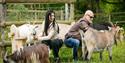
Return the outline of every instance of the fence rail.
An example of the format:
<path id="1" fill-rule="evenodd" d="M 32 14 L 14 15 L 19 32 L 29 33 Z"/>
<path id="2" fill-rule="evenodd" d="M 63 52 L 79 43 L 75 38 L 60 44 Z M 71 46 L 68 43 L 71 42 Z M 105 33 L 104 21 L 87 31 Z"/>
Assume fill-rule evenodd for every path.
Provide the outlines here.
<path id="1" fill-rule="evenodd" d="M 45 17 L 46 10 L 30 10 L 26 11 L 14 10 L 7 10 L 7 21 L 14 20 L 21 20 L 19 21 L 24 20 L 43 20 Z M 64 20 L 65 19 L 64 16 L 63 10 L 57 10 L 59 11 L 55 11 L 56 15 L 56 19 L 59 20 Z M 13 16 L 13 17 L 12 18 L 12 16 Z"/>

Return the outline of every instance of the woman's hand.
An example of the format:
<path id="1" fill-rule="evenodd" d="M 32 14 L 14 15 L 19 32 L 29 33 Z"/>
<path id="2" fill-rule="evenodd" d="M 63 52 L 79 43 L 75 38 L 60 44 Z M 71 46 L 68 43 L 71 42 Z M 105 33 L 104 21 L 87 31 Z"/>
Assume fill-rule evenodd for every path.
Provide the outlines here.
<path id="1" fill-rule="evenodd" d="M 34 40 L 38 40 L 38 36 L 34 36 Z"/>

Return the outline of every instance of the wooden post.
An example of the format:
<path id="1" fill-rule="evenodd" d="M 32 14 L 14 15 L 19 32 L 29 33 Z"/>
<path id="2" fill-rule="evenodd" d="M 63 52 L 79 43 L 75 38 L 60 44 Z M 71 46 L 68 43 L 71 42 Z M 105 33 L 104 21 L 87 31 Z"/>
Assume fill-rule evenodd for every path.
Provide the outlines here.
<path id="1" fill-rule="evenodd" d="M 5 33 L 4 32 L 5 23 L 6 19 L 5 21 L 6 17 L 5 19 L 6 13 L 6 4 L 5 0 L 0 0 L 0 27 L 1 39 L 2 42 L 0 43 L 4 43 L 5 39 L 4 38 Z M 1 51 L 0 49 L 0 58 L 2 58 L 4 53 L 5 53 L 6 48 L 2 47 L 0 47 Z"/>
<path id="2" fill-rule="evenodd" d="M 7 3 L 72 3 L 76 1 L 77 0 L 6 0 Z"/>
<path id="3" fill-rule="evenodd" d="M 109 14 L 109 22 L 111 22 L 111 14 Z"/>
<path id="4" fill-rule="evenodd" d="M 74 20 L 74 4 L 72 2 L 70 5 L 70 13 L 69 17 L 70 15 L 69 20 Z"/>
<path id="5" fill-rule="evenodd" d="M 5 19 L 6 13 L 6 4 L 5 0 L 0 0 L 0 32 L 2 33 L 1 37 L 2 43 L 4 39 L 4 30 L 6 18 Z"/>
<path id="6" fill-rule="evenodd" d="M 65 3 L 65 20 L 68 20 L 69 16 L 69 8 L 68 3 Z"/>
<path id="7" fill-rule="evenodd" d="M 63 20 L 64 18 L 63 9 L 61 7 L 61 12 L 60 10 L 61 15 L 60 19 Z"/>

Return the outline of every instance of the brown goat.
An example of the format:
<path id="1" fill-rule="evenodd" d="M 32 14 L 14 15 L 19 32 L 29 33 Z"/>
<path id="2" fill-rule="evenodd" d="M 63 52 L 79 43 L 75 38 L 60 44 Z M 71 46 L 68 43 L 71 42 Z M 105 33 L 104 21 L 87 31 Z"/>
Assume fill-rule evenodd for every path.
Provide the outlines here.
<path id="1" fill-rule="evenodd" d="M 34 45 L 26 47 L 25 47 L 22 49 L 19 50 L 21 51 L 17 51 L 12 54 L 8 56 L 5 55 L 3 61 L 5 63 L 12 63 L 10 62 L 17 63 L 49 63 L 49 55 L 48 46 L 47 46 L 44 44 L 36 44 L 38 45 Z"/>
<path id="2" fill-rule="evenodd" d="M 115 36 L 117 43 L 120 42 L 122 43 L 124 40 L 124 29 L 121 27 L 117 27 L 120 29 L 119 30 L 118 29 Z"/>
<path id="3" fill-rule="evenodd" d="M 100 58 L 102 61 L 102 53 L 105 48 L 107 48 L 107 49 L 109 53 L 109 57 L 111 61 L 112 59 L 112 45 L 113 45 L 115 41 L 114 40 L 114 36 L 116 32 L 117 28 L 113 27 L 112 26 L 111 30 L 107 31 L 109 30 L 104 30 L 104 32 L 101 32 L 94 29 L 90 27 L 89 27 L 87 31 L 84 33 L 84 36 L 83 41 L 85 42 L 82 42 L 82 45 L 83 49 L 82 47 L 83 54 L 86 54 L 85 57 L 86 60 L 90 60 L 91 56 L 91 55 L 93 52 L 94 51 L 99 51 L 100 53 Z M 86 50 L 85 48 L 86 46 Z"/>

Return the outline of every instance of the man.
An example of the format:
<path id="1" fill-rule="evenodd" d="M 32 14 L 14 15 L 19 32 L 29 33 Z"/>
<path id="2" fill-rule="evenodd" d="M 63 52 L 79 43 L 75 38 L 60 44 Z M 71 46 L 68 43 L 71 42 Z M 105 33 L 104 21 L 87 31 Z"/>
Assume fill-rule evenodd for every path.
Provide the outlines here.
<path id="1" fill-rule="evenodd" d="M 73 58 L 75 62 L 79 59 L 78 58 L 77 52 L 80 45 L 81 45 L 80 40 L 81 42 L 81 37 L 79 31 L 80 30 L 82 30 L 84 33 L 86 31 L 92 22 L 94 15 L 94 14 L 91 10 L 87 10 L 82 18 L 77 21 L 79 22 L 77 22 L 73 25 L 65 36 L 65 38 L 64 42 L 67 47 L 73 48 Z"/>

